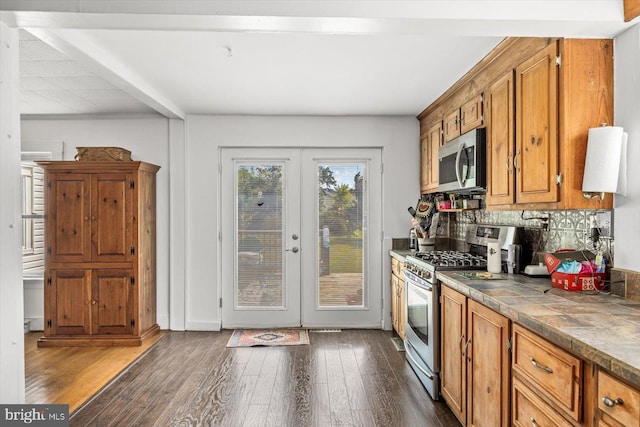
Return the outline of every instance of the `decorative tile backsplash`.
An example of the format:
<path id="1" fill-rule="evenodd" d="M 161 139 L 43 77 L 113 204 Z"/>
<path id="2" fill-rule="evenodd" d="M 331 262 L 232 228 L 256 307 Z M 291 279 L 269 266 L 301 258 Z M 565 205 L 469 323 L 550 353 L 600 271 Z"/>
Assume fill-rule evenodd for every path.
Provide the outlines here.
<path id="1" fill-rule="evenodd" d="M 568 248 L 578 250 L 594 250 L 593 242 L 590 238 L 590 225 L 589 218 L 596 211 L 578 210 L 536 211 L 488 211 L 483 209 L 444 214 L 440 222 L 442 227 L 438 229 L 449 233 L 448 238 L 463 241 L 465 236 L 467 225 L 475 223 L 488 224 L 521 226 L 525 228 L 526 241 L 532 248 L 534 252 L 538 252 L 542 256 L 548 252 L 553 252 L 559 249 Z M 605 257 L 612 263 L 614 251 L 613 239 L 608 237 L 602 237 L 598 243 L 597 249 L 602 250 Z"/>

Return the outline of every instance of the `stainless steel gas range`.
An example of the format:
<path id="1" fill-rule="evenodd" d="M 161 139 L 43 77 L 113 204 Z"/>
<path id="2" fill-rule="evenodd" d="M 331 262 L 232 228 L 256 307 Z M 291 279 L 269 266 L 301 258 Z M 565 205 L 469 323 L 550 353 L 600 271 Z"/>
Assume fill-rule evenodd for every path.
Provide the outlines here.
<path id="1" fill-rule="evenodd" d="M 487 266 L 486 252 L 489 241 L 498 241 L 506 264 L 509 259 L 509 250 L 518 246 L 522 237 L 522 229 L 516 226 L 474 225 L 468 226 L 464 251 L 443 251 L 419 252 L 406 256 L 405 261 L 406 327 L 405 352 L 407 360 L 431 396 L 435 400 L 439 399 L 440 343 L 440 287 L 436 277 L 436 272 L 446 270 L 486 270 Z"/>

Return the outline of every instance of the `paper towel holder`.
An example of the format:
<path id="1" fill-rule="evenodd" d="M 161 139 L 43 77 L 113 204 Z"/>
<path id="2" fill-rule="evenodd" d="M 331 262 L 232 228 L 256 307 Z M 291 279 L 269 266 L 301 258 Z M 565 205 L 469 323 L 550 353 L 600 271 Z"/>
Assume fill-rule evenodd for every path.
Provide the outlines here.
<path id="1" fill-rule="evenodd" d="M 582 188 L 583 196 L 589 199 L 598 198 L 603 201 L 605 192 L 626 195 L 626 172 L 627 136 L 622 127 L 609 126 L 605 123 L 601 123 L 600 127 L 590 128 L 588 132 L 587 147 Z"/>

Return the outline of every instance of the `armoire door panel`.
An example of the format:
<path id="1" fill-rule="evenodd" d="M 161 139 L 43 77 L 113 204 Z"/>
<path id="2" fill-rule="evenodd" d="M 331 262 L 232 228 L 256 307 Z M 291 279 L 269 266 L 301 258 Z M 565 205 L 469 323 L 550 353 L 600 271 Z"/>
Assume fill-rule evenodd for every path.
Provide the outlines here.
<path id="1" fill-rule="evenodd" d="M 93 196 L 92 207 L 93 253 L 92 260 L 96 262 L 105 261 L 117 262 L 132 260 L 132 229 L 133 223 L 132 200 L 132 190 L 130 184 L 133 180 L 131 176 L 126 174 L 99 174 L 92 177 Z"/>
<path id="2" fill-rule="evenodd" d="M 134 289 L 135 285 L 132 279 L 133 275 L 133 270 L 117 269 L 94 270 L 92 276 L 92 296 L 96 303 L 93 306 L 93 330 L 95 334 L 131 334 L 133 326 L 132 321 L 134 319 L 133 312 Z"/>
<path id="3" fill-rule="evenodd" d="M 48 183 L 49 193 L 47 199 L 48 204 L 47 211 L 51 213 L 52 217 L 49 222 L 54 226 L 46 229 L 46 252 L 52 262 L 83 262 L 91 260 L 90 205 L 90 174 L 54 174 Z"/>
<path id="4" fill-rule="evenodd" d="M 91 292 L 90 273 L 86 270 L 51 270 L 51 283 L 45 286 L 46 291 L 45 300 L 51 309 L 49 318 L 45 319 L 47 325 L 50 320 L 50 328 L 51 334 L 75 335 L 85 335 L 90 333 L 91 323 Z"/>

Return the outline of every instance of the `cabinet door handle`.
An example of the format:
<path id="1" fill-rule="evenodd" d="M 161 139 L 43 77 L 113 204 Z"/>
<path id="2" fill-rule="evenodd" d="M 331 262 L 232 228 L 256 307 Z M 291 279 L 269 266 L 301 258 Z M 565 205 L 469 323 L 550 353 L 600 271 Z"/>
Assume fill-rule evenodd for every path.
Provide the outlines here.
<path id="1" fill-rule="evenodd" d="M 602 398 L 603 404 L 609 407 L 615 407 L 613 406 L 618 405 L 622 406 L 624 404 L 623 403 L 622 399 L 618 398 L 614 399 L 613 400 L 606 396 Z"/>
<path id="2" fill-rule="evenodd" d="M 548 373 L 553 373 L 553 371 L 550 367 L 541 365 L 532 357 L 530 357 L 531 363 L 537 368 L 543 370 Z"/>
<path id="3" fill-rule="evenodd" d="M 519 168 L 517 162 L 517 158 L 520 153 L 520 150 L 518 150 L 514 156 L 513 161 L 514 168 L 517 173 L 519 170 Z"/>
<path id="4" fill-rule="evenodd" d="M 460 348 L 465 337 L 464 334 L 462 334 L 459 341 L 459 348 Z"/>
<path id="5" fill-rule="evenodd" d="M 505 162 L 506 169 L 509 174 L 513 173 L 512 172 L 511 168 L 510 170 L 510 165 L 511 153 L 509 153 Z"/>
<path id="6" fill-rule="evenodd" d="M 531 422 L 531 426 L 534 427 L 538 427 L 538 426 L 536 422 L 534 417 L 532 417 L 530 418 Z"/>
<path id="7" fill-rule="evenodd" d="M 92 300 L 91 303 L 93 305 L 97 304 L 97 301 L 96 300 Z"/>
<path id="8" fill-rule="evenodd" d="M 466 342 L 466 343 L 462 352 L 462 356 L 465 356 L 467 351 L 467 349 L 470 343 L 470 339 L 469 338 Z"/>

